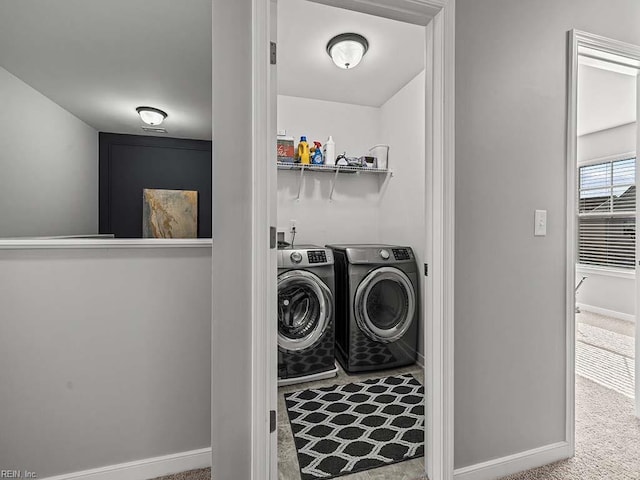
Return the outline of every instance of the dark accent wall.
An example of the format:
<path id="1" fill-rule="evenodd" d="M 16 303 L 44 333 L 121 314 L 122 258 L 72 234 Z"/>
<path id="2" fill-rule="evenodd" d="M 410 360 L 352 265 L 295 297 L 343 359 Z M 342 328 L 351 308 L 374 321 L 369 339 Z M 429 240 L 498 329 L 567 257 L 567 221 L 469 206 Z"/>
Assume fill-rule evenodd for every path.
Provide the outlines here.
<path id="1" fill-rule="evenodd" d="M 143 188 L 186 190 L 196 190 L 198 194 L 198 238 L 211 238 L 212 230 L 212 145 L 210 141 L 188 140 L 171 138 L 101 133 L 99 137 L 99 227 L 100 233 L 112 233 L 118 238 L 140 238 L 142 234 Z"/>

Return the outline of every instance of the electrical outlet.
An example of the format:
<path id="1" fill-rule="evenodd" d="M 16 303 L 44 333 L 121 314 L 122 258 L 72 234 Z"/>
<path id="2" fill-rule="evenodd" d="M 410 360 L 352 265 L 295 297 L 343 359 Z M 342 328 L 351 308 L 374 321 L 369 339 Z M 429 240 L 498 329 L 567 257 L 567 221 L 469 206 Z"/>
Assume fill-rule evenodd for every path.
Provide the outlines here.
<path id="1" fill-rule="evenodd" d="M 289 231 L 292 232 L 295 230 L 297 230 L 297 222 L 295 219 L 291 219 L 289 222 Z"/>

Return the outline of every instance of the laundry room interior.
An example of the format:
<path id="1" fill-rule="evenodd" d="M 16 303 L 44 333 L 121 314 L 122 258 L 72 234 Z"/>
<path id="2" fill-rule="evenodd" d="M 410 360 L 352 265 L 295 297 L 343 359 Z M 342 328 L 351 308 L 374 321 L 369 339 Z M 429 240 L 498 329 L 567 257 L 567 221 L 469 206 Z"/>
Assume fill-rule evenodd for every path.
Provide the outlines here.
<path id="1" fill-rule="evenodd" d="M 280 478 L 295 479 L 335 478 L 365 479 L 404 475 L 411 479 L 424 475 L 424 268 L 426 248 L 426 105 L 425 101 L 426 27 L 305 0 L 277 0 L 277 101 L 278 169 L 277 177 L 278 285 L 278 465 Z"/>

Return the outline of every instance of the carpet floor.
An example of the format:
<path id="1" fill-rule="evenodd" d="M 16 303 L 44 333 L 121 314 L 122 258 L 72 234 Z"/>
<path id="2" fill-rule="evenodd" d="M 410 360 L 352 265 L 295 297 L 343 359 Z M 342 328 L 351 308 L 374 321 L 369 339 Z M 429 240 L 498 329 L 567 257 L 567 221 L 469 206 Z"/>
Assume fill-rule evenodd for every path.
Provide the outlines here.
<path id="1" fill-rule="evenodd" d="M 635 327 L 632 323 L 614 319 L 584 311 L 576 316 L 577 325 L 576 338 L 576 373 L 581 376 L 614 390 L 630 398 L 634 398 L 635 382 L 635 346 L 634 331 Z"/>
<path id="2" fill-rule="evenodd" d="M 634 340 L 635 326 L 631 323 L 584 311 L 577 315 L 576 360 L 576 453 L 573 458 L 510 476 L 503 480 L 640 480 L 640 420 L 634 414 Z"/>
<path id="3" fill-rule="evenodd" d="M 187 471 L 171 475 L 160 477 L 152 480 L 211 480 L 211 468 L 204 468 L 195 470 Z"/>
<path id="4" fill-rule="evenodd" d="M 572 458 L 504 478 L 512 480 L 640 480 L 640 419 L 635 417 L 633 400 L 623 395 L 589 380 L 578 376 L 576 383 L 576 455 Z"/>

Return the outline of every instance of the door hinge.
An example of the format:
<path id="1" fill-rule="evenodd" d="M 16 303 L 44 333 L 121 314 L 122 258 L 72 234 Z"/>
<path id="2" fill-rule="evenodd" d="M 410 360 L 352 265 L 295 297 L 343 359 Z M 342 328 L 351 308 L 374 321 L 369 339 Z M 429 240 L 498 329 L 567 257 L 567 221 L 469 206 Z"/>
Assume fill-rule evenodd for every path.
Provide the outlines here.
<path id="1" fill-rule="evenodd" d="M 428 265 L 426 262 L 424 265 L 424 275 L 428 277 L 429 275 L 428 271 L 429 269 Z"/>
<path id="2" fill-rule="evenodd" d="M 276 65 L 277 61 L 277 46 L 275 42 L 270 42 L 270 64 L 272 65 Z"/>
<path id="3" fill-rule="evenodd" d="M 277 424 L 276 410 L 271 410 L 270 413 L 270 433 L 271 433 L 275 432 Z"/>
<path id="4" fill-rule="evenodd" d="M 270 228 L 270 249 L 275 249 L 277 245 L 277 231 L 276 227 L 272 226 Z"/>

